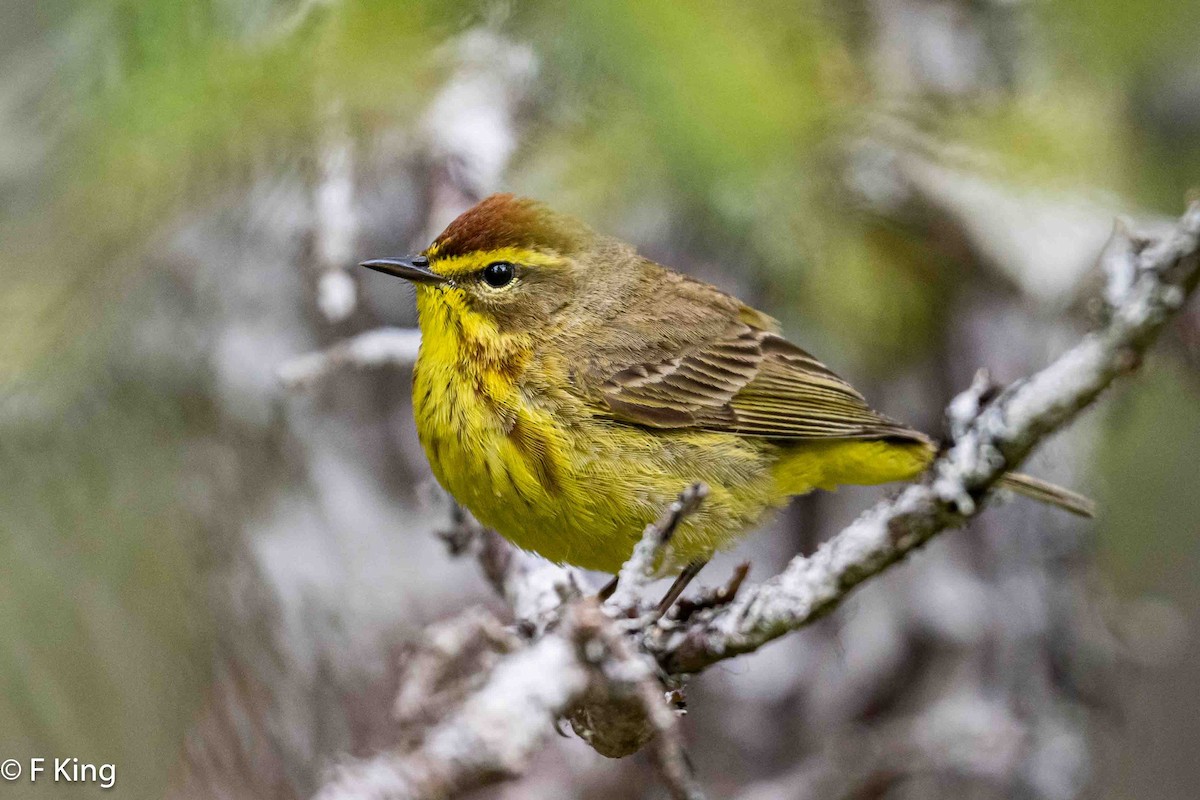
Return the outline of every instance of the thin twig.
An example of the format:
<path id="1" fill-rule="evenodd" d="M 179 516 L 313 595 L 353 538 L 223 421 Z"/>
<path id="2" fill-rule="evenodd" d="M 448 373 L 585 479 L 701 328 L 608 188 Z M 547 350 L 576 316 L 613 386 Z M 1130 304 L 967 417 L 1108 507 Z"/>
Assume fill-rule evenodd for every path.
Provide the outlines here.
<path id="1" fill-rule="evenodd" d="M 685 621 L 698 611 L 726 605 L 735 599 L 750 570 L 750 562 L 743 562 L 736 567 L 726 584 L 705 592 L 695 599 L 681 598 L 676 604 L 673 619 L 679 621 Z"/>
<path id="2" fill-rule="evenodd" d="M 690 515 L 696 512 L 708 494 L 708 487 L 702 483 L 695 483 L 683 490 L 675 501 L 670 504 L 656 520 L 645 528 L 640 540 L 618 574 L 616 588 L 606 603 L 606 607 L 622 611 L 639 608 L 642 594 L 646 587 L 655 580 L 659 567 L 666 555 L 666 549 L 679 524 Z"/>

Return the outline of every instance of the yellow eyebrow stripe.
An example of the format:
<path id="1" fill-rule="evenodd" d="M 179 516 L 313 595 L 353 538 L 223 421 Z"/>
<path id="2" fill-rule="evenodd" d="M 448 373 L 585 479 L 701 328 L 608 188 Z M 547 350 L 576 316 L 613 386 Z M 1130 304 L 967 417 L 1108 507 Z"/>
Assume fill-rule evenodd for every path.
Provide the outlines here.
<path id="1" fill-rule="evenodd" d="M 506 261 L 520 265 L 542 267 L 557 267 L 563 264 L 562 258 L 535 250 L 516 247 L 506 247 L 493 250 L 479 251 L 463 255 L 438 258 L 434 247 L 426 251 L 431 260 L 431 268 L 440 274 L 451 278 L 480 271 L 489 264 L 498 261 Z"/>

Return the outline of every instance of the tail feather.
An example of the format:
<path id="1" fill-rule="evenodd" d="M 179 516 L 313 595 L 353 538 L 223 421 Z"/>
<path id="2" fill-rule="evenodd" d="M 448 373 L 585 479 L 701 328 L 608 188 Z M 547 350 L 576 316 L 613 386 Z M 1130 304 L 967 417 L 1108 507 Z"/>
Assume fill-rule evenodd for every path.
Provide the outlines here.
<path id="1" fill-rule="evenodd" d="M 1050 504 L 1074 514 L 1088 518 L 1094 518 L 1096 510 L 1095 502 L 1089 498 L 1053 484 L 1025 474 L 1012 472 L 1006 474 L 999 479 L 998 485 L 1033 499 Z"/>

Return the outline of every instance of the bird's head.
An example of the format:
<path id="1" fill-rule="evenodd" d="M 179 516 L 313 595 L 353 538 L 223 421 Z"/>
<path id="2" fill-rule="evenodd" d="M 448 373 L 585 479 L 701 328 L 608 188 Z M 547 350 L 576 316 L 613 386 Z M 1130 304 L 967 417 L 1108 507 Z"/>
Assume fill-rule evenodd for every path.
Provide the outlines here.
<path id="1" fill-rule="evenodd" d="M 408 280 L 416 286 L 422 329 L 444 322 L 468 334 L 533 333 L 557 322 L 563 313 L 578 313 L 582 301 L 598 293 L 595 281 L 597 261 L 624 263 L 632 251 L 614 240 L 600 236 L 577 219 L 554 212 L 539 202 L 506 194 L 492 194 L 454 220 L 427 249 L 412 257 L 369 260 L 363 266 Z"/>

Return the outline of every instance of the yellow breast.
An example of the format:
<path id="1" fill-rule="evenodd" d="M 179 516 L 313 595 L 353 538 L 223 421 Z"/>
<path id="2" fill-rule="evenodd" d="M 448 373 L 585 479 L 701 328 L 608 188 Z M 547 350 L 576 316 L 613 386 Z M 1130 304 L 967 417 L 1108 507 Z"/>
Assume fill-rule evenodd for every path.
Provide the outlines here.
<path id="1" fill-rule="evenodd" d="M 615 571 L 630 553 L 642 530 L 689 484 L 700 479 L 712 488 L 701 512 L 688 521 L 675 539 L 676 566 L 711 552 L 757 521 L 766 508 L 778 502 L 761 447 L 727 434 L 696 432 L 651 432 L 612 421 L 572 393 L 566 364 L 533 356 L 531 345 L 512 340 L 503 343 L 490 332 L 465 330 L 443 305 L 421 304 L 423 340 L 414 375 L 414 410 L 419 437 L 437 480 L 481 521 L 519 546 L 552 560 L 598 570 Z M 473 334 L 486 337 L 486 345 L 468 338 Z"/>
<path id="2" fill-rule="evenodd" d="M 546 501 L 554 480 L 554 451 L 545 437 L 546 426 L 533 419 L 522 400 L 516 382 L 528 358 L 528 349 L 515 342 L 501 349 L 493 340 L 488 347 L 460 335 L 460 321 L 450 321 L 448 310 L 440 305 L 421 308 L 423 337 L 420 354 L 413 375 L 413 402 L 418 435 L 437 479 L 456 499 L 482 518 L 492 515 L 478 511 L 518 500 L 523 507 Z"/>

